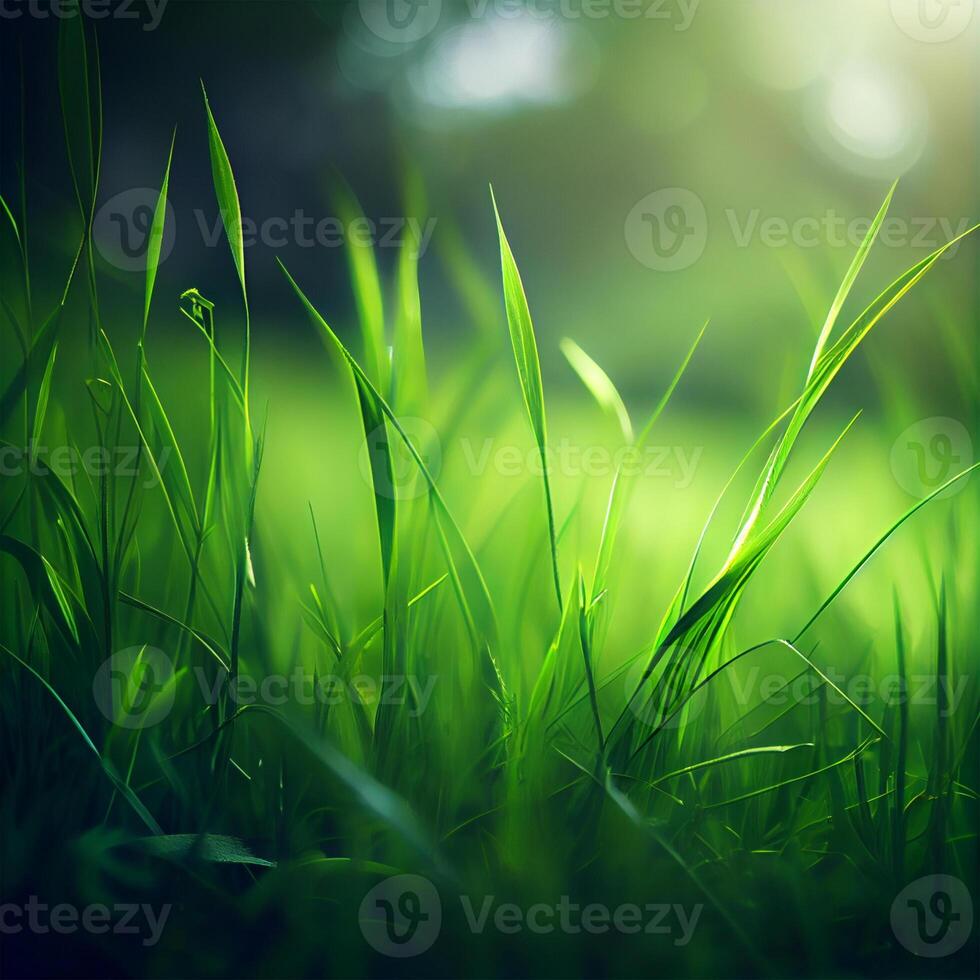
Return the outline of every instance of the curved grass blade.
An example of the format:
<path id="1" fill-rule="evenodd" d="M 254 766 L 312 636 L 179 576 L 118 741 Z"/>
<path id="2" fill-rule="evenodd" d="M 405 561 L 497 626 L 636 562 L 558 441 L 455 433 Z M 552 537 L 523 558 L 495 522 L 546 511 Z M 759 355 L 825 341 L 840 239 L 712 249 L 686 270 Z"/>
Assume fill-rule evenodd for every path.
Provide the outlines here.
<path id="1" fill-rule="evenodd" d="M 631 445 L 635 439 L 631 419 L 619 392 L 607 374 L 579 345 L 569 338 L 563 338 L 560 343 L 560 348 L 572 368 L 589 391 L 601 409 L 616 420 L 624 442 Z"/>
<path id="2" fill-rule="evenodd" d="M 810 742 L 793 744 L 755 747 L 743 749 L 714 758 L 689 765 L 662 775 L 651 781 L 643 780 L 644 784 L 652 787 L 670 779 L 697 771 L 744 758 L 762 755 L 784 754 L 791 751 L 802 748 L 813 748 L 816 743 Z M 621 776 L 627 774 L 615 774 Z"/>

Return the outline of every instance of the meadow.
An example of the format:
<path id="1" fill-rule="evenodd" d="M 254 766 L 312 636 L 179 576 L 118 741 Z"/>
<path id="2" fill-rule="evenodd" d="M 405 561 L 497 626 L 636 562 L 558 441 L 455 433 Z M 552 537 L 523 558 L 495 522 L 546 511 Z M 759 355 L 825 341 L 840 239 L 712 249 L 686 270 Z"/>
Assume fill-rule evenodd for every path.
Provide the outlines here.
<path id="1" fill-rule="evenodd" d="M 181 121 L 183 141 L 206 140 L 225 247 L 211 255 L 238 283 L 236 304 L 212 303 L 207 267 L 179 298 L 156 289 L 176 141 L 163 159 L 137 303 L 104 265 L 93 243 L 103 140 L 98 56 L 78 20 L 64 22 L 59 41 L 60 97 L 80 233 L 67 260 L 29 248 L 25 182 L 0 204 L 3 359 L 0 395 L 0 786 L 0 963 L 6 976 L 815 976 L 974 976 L 978 958 L 969 895 L 977 893 L 977 484 L 972 459 L 951 458 L 941 433 L 899 433 L 904 380 L 881 372 L 863 405 L 825 398 L 873 334 L 885 347 L 893 308 L 964 257 L 947 258 L 973 227 L 889 281 L 873 282 L 864 267 L 901 183 L 888 189 L 833 297 L 811 311 L 819 329 L 799 352 L 791 390 L 760 376 L 771 415 L 751 433 L 721 412 L 673 412 L 717 327 L 692 321 L 681 355 L 650 365 L 659 386 L 628 407 L 613 379 L 574 336 L 540 350 L 519 240 L 508 240 L 509 202 L 487 190 L 486 219 L 499 237 L 500 267 L 484 268 L 459 237 L 438 226 L 431 256 L 457 297 L 460 338 L 441 351 L 424 331 L 416 249 L 409 240 L 389 270 L 368 245 L 346 250 L 357 323 L 335 324 L 316 287 L 281 262 L 276 309 L 308 330 L 307 356 L 284 363 L 254 317 L 233 146 L 222 141 L 222 106 L 202 92 L 199 118 Z M 939 342 L 954 387 L 975 406 L 977 364 Z M 405 166 L 406 214 L 425 215 L 425 185 Z M 552 396 L 541 377 L 544 359 L 576 380 Z M 336 178 L 338 214 L 361 216 L 355 190 Z M 969 313 L 945 310 L 954 337 Z"/>

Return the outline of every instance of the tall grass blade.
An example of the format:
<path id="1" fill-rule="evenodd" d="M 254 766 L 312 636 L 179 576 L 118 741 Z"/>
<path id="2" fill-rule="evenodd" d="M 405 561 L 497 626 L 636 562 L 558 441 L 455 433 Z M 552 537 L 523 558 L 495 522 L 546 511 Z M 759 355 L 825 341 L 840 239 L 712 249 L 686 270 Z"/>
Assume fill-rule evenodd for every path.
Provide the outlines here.
<path id="1" fill-rule="evenodd" d="M 553 503 L 550 485 L 545 410 L 539 358 L 528 304 L 519 271 L 504 230 L 492 188 L 491 195 L 497 226 L 500 249 L 504 297 L 509 330 L 523 398 L 541 462 L 554 586 L 559 612 L 563 607 Z"/>

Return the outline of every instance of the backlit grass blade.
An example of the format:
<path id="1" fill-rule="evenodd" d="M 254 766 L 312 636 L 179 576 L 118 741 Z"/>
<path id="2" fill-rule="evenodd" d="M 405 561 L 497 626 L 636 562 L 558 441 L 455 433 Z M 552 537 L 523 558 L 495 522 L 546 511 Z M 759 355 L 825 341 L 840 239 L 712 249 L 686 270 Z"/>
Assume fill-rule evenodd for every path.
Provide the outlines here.
<path id="1" fill-rule="evenodd" d="M 428 387 L 418 280 L 421 243 L 414 228 L 421 228 L 425 220 L 425 202 L 419 176 L 413 171 L 408 179 L 405 196 L 406 214 L 412 216 L 418 224 L 408 223 L 407 238 L 399 249 L 396 286 L 397 298 L 393 352 L 392 404 L 403 415 L 414 416 L 423 414 L 427 409 Z"/>
<path id="2" fill-rule="evenodd" d="M 697 600 L 681 615 L 663 638 L 658 641 L 636 687 L 616 722 L 613 731 L 620 739 L 620 746 L 628 742 L 633 728 L 633 722 L 627 720 L 632 705 L 661 661 L 677 643 L 682 643 L 689 632 L 696 630 L 704 621 L 729 622 L 737 602 L 749 580 L 773 546 L 809 497 L 844 436 L 856 420 L 855 416 L 764 531 L 756 535 L 740 555 L 738 562 L 726 564 Z M 651 735 L 641 741 L 640 748 L 649 742 Z M 629 756 L 634 757 L 639 748 Z"/>
<path id="3" fill-rule="evenodd" d="M 524 402 L 541 461 L 554 586 L 559 612 L 563 603 L 557 548 L 555 521 L 549 474 L 545 409 L 539 359 L 532 321 L 520 273 L 504 231 L 498 208 L 491 187 L 491 195 L 497 226 L 500 249 L 504 298 L 510 336 Z"/>
<path id="4" fill-rule="evenodd" d="M 171 141 L 166 168 L 155 208 L 147 242 L 144 310 L 141 340 L 145 338 L 153 292 L 158 269 L 161 249 L 164 234 L 170 173 L 176 134 L 176 130 Z"/>
<path id="5" fill-rule="evenodd" d="M 11 210 L 1 193 L 0 195 L 0 209 L 5 214 L 12 229 L 16 242 L 18 250 L 22 250 L 22 244 L 20 232 L 17 222 Z"/>
<path id="6" fill-rule="evenodd" d="M 606 373 L 585 351 L 569 338 L 564 338 L 560 345 L 562 352 L 575 372 L 589 391 L 601 409 L 616 420 L 624 443 L 632 445 L 634 437 L 632 423 L 624 403 L 617 389 Z"/>
<path id="7" fill-rule="evenodd" d="M 211 109 L 206 90 L 202 81 L 202 92 L 207 115 L 209 148 L 213 182 L 222 221 L 238 278 L 247 306 L 243 227 L 240 202 L 230 161 Z"/>
<path id="8" fill-rule="evenodd" d="M 350 230 L 366 220 L 357 198 L 343 179 L 336 175 L 333 184 L 333 194 L 340 219 L 349 232 L 345 237 L 346 248 L 350 269 L 350 277 L 364 345 L 365 373 L 382 395 L 388 395 L 390 382 L 390 362 L 385 335 L 384 307 L 381 284 L 374 247 L 371 242 L 364 242 Z"/>
<path id="9" fill-rule="evenodd" d="M 888 210 L 898 183 L 897 179 L 892 185 L 886 197 L 855 255 L 831 305 L 815 346 L 808 371 L 807 380 L 811 377 L 820 359 L 841 310 L 862 267 L 873 245 Z"/>
<path id="10" fill-rule="evenodd" d="M 230 161 L 216 124 L 203 83 L 202 90 L 207 115 L 209 144 L 213 183 L 222 221 L 241 288 L 245 321 L 244 345 L 240 381 L 244 399 L 246 470 L 252 470 L 252 430 L 250 421 L 249 392 L 251 337 L 250 310 L 246 285 L 243 227 L 240 201 Z"/>
<path id="11" fill-rule="evenodd" d="M 799 402 L 785 432 L 780 439 L 754 492 L 754 499 L 729 554 L 728 563 L 732 562 L 749 536 L 764 506 L 773 494 L 799 435 L 811 414 L 833 380 L 860 343 L 880 320 L 932 267 L 937 261 L 960 241 L 979 227 L 975 225 L 937 249 L 892 282 L 842 334 L 831 348 L 824 350 L 810 372 Z"/>
<path id="12" fill-rule="evenodd" d="M 51 390 L 52 377 L 58 350 L 58 344 L 56 340 L 49 355 L 39 388 L 31 439 L 32 454 L 36 452 L 41 443 L 41 437 Z"/>

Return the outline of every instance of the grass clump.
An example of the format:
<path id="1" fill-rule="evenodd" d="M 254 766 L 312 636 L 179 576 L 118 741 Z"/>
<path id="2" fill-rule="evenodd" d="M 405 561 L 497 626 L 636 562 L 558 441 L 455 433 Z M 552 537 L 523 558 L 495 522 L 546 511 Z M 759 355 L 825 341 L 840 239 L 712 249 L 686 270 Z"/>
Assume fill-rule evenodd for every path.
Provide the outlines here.
<path id="1" fill-rule="evenodd" d="M 349 258 L 361 344 L 348 344 L 283 265 L 283 306 L 305 314 L 324 343 L 323 381 L 367 458 L 361 485 L 354 453 L 328 459 L 336 481 L 353 481 L 360 508 L 338 496 L 303 502 L 301 531 L 279 516 L 289 483 L 265 468 L 276 437 L 256 409 L 242 214 L 230 154 L 204 97 L 214 188 L 242 297 L 237 315 L 189 288 L 178 306 L 199 348 L 151 367 L 152 320 L 172 314 L 157 285 L 174 147 L 171 142 L 149 238 L 142 305 L 125 325 L 105 322 L 92 235 L 102 143 L 96 61 L 78 20 L 63 27 L 60 56 L 66 133 L 82 231 L 51 314 L 41 320 L 17 213 L 3 201 L 3 227 L 16 259 L 1 274 L 17 287 L 4 300 L 5 327 L 21 349 L 0 391 L 4 445 L 134 448 L 129 470 L 69 473 L 29 466 L 0 487 L 3 897 L 83 902 L 121 900 L 178 906 L 158 943 L 46 945 L 24 936 L 10 946 L 15 971 L 29 961 L 56 973 L 65 947 L 115 975 L 281 975 L 391 973 L 402 967 L 368 939 L 361 898 L 393 875 L 423 876 L 442 897 L 442 932 L 414 963 L 420 974 L 811 975 L 914 972 L 916 966 L 888 924 L 891 901 L 911 879 L 941 873 L 976 882 L 976 685 L 969 685 L 975 615 L 954 575 L 976 517 L 959 503 L 936 502 L 959 532 L 927 561 L 932 591 L 887 599 L 888 633 L 864 632 L 853 605 L 841 613 L 848 585 L 920 510 L 970 475 L 969 465 L 899 515 L 878 515 L 856 562 L 844 540 L 831 586 L 814 591 L 802 569 L 791 581 L 766 580 L 772 550 L 783 544 L 849 438 L 856 416 L 809 456 L 800 446 L 829 387 L 872 330 L 956 243 L 942 246 L 889 284 L 844 328 L 837 325 L 892 200 L 892 187 L 832 302 L 796 395 L 749 446 L 710 507 L 688 555 L 636 554 L 637 478 L 622 465 L 609 475 L 599 507 L 543 465 L 515 490 L 496 480 L 494 507 L 459 469 L 453 427 L 482 424 L 471 379 L 499 371 L 503 321 L 486 307 L 486 282 L 455 239 L 446 264 L 480 337 L 448 380 L 430 373 L 423 341 L 417 251 L 406 245 L 397 262 L 393 307 L 385 310 L 385 278 L 372 252 L 353 245 Z M 672 932 L 567 929 L 558 934 L 473 926 L 472 909 L 500 904 L 664 908 L 678 919 Z M 548 458 L 545 393 L 528 299 L 496 203 L 504 311 L 535 454 Z M 571 338 L 561 349 L 620 443 L 641 453 L 703 342 L 703 328 L 641 427 L 606 372 Z M 935 684 L 929 708 L 910 697 L 865 701 L 836 669 L 852 671 Z M 810 617 L 752 642 L 751 591 L 770 608 L 806 600 Z M 630 588 L 662 570 L 680 568 L 662 614 L 626 606 Z M 437 470 L 409 417 L 436 419 L 445 463 Z M 247 693 L 254 680 L 273 677 L 293 695 Z M 748 483 L 746 499 L 733 529 L 719 516 Z M 205 382 L 170 398 L 178 371 Z M 340 209 L 360 214 L 354 194 L 338 181 Z M 952 972 L 969 970 L 970 945 L 946 962 Z M 763 666 L 781 681 L 760 691 L 751 680 Z M 342 601 L 346 575 L 357 578 L 358 602 Z M 364 576 L 352 570 L 355 550 L 375 563 Z M 788 476 L 801 456 L 807 460 L 794 486 Z M 628 623 L 648 636 L 637 650 Z"/>

